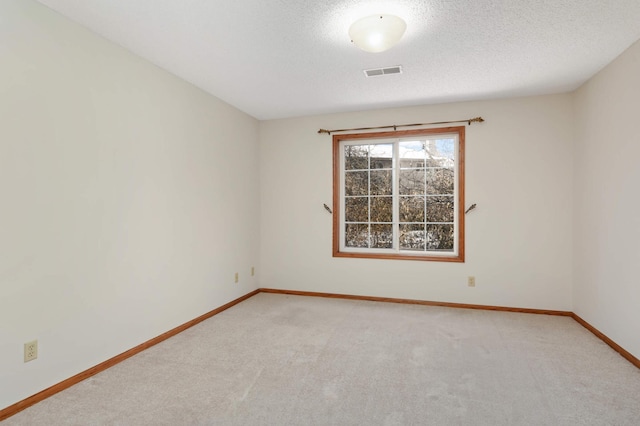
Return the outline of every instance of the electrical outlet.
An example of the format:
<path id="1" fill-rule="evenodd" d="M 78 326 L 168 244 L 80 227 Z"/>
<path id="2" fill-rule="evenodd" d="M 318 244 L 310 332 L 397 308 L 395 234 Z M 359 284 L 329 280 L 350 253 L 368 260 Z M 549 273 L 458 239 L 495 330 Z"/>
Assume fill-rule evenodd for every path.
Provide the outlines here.
<path id="1" fill-rule="evenodd" d="M 253 267 L 251 267 L 251 276 L 254 276 L 255 274 L 255 268 Z"/>
<path id="2" fill-rule="evenodd" d="M 468 279 L 468 287 L 475 287 L 476 282 L 475 277 L 476 276 L 469 276 Z"/>
<path id="3" fill-rule="evenodd" d="M 24 344 L 24 363 L 37 359 L 38 353 L 38 347 L 37 340 L 35 340 Z"/>
<path id="4" fill-rule="evenodd" d="M 236 272 L 235 275 L 235 283 L 238 283 L 239 281 L 239 273 Z"/>

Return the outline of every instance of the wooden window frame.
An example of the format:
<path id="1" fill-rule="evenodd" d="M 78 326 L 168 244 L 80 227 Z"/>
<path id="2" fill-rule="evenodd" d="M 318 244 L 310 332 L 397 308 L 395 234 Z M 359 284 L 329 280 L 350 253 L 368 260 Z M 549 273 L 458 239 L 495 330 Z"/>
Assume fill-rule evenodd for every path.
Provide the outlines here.
<path id="1" fill-rule="evenodd" d="M 440 262 L 465 262 L 465 256 L 465 155 L 465 126 L 460 126 L 450 127 L 382 132 L 341 134 L 333 135 L 333 257 L 403 260 L 435 261 Z M 340 251 L 340 232 L 342 209 L 341 185 L 343 169 L 341 171 L 341 142 L 350 141 L 395 138 L 393 139 L 418 136 L 432 136 L 439 134 L 458 134 L 457 160 L 457 197 L 456 201 L 457 219 L 456 225 L 457 253 L 436 255 L 432 252 L 405 254 L 401 252 L 395 253 L 376 253 L 368 252 Z M 399 194 L 394 194 L 395 198 Z"/>

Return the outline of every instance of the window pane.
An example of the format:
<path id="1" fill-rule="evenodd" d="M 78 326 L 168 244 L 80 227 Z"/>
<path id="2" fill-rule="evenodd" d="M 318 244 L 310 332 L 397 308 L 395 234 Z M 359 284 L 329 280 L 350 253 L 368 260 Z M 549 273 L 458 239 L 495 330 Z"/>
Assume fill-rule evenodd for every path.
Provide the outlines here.
<path id="1" fill-rule="evenodd" d="M 429 169 L 426 171 L 427 177 L 427 194 L 454 194 L 454 171 L 450 169 L 437 168 L 439 169 Z"/>
<path id="2" fill-rule="evenodd" d="M 425 142 L 423 141 L 407 141 L 399 143 L 400 168 L 409 168 L 424 167 L 426 155 Z"/>
<path id="3" fill-rule="evenodd" d="M 453 197 L 427 197 L 427 203 L 426 222 L 453 222 L 454 218 L 454 202 Z"/>
<path id="4" fill-rule="evenodd" d="M 369 189 L 369 172 L 365 171 L 359 171 L 355 172 L 345 172 L 345 195 L 349 196 L 368 195 Z"/>
<path id="5" fill-rule="evenodd" d="M 427 250 L 453 251 L 454 241 L 454 229 L 453 225 L 445 224 L 447 225 L 427 225 L 426 229 L 427 239 Z"/>
<path id="6" fill-rule="evenodd" d="M 393 144 L 378 144 L 369 146 L 371 162 L 370 169 L 392 169 Z"/>
<path id="7" fill-rule="evenodd" d="M 359 170 L 368 169 L 368 145 L 349 145 L 344 147 L 345 159 L 345 170 Z"/>
<path id="8" fill-rule="evenodd" d="M 425 226 L 420 224 L 404 224 L 399 227 L 400 231 L 399 242 L 401 250 L 425 250 Z"/>
<path id="9" fill-rule="evenodd" d="M 372 195 L 392 195 L 392 170 L 372 170 L 370 173 L 371 186 L 370 190 Z M 354 173 L 360 173 L 359 171 Z"/>
<path id="10" fill-rule="evenodd" d="M 371 222 L 392 222 L 393 206 L 393 197 L 371 197 Z"/>
<path id="11" fill-rule="evenodd" d="M 425 200 L 424 197 L 400 197 L 400 215 L 399 222 L 425 222 L 425 208 L 424 204 Z"/>
<path id="12" fill-rule="evenodd" d="M 369 222 L 369 216 L 368 197 L 353 197 L 351 198 L 345 198 L 345 221 L 350 222 Z"/>
<path id="13" fill-rule="evenodd" d="M 400 171 L 399 186 L 399 193 L 402 195 L 420 195 L 425 194 L 425 169 L 409 169 Z"/>
<path id="14" fill-rule="evenodd" d="M 345 247 L 355 247 L 364 248 L 368 247 L 368 224 L 345 224 Z"/>
<path id="15" fill-rule="evenodd" d="M 429 140 L 426 142 L 427 158 L 427 167 L 439 167 L 454 168 L 454 155 L 455 143 L 454 139 L 439 139 L 437 140 Z"/>
<path id="16" fill-rule="evenodd" d="M 393 240 L 393 233 L 391 224 L 386 225 L 375 224 L 377 225 L 371 225 L 371 248 L 392 248 Z"/>

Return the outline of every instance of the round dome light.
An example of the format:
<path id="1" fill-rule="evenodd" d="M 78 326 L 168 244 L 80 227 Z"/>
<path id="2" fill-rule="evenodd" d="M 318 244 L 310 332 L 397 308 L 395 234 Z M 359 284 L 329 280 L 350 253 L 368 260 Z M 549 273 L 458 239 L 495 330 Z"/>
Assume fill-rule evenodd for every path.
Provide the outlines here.
<path id="1" fill-rule="evenodd" d="M 400 18 L 395 15 L 374 15 L 360 19 L 353 23 L 349 29 L 349 35 L 352 41 L 356 46 L 365 51 L 375 53 L 386 51 L 399 42 L 406 29 L 406 23 Z"/>

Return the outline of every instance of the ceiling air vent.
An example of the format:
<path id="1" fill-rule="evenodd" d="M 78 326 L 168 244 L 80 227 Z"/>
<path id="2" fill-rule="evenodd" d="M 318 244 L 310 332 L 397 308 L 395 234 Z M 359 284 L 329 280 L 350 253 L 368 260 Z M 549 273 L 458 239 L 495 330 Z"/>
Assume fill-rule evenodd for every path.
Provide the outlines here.
<path id="1" fill-rule="evenodd" d="M 380 76 L 394 74 L 398 74 L 402 73 L 402 67 L 400 66 L 395 66 L 393 67 L 381 68 L 364 70 L 365 75 L 368 77 Z"/>

